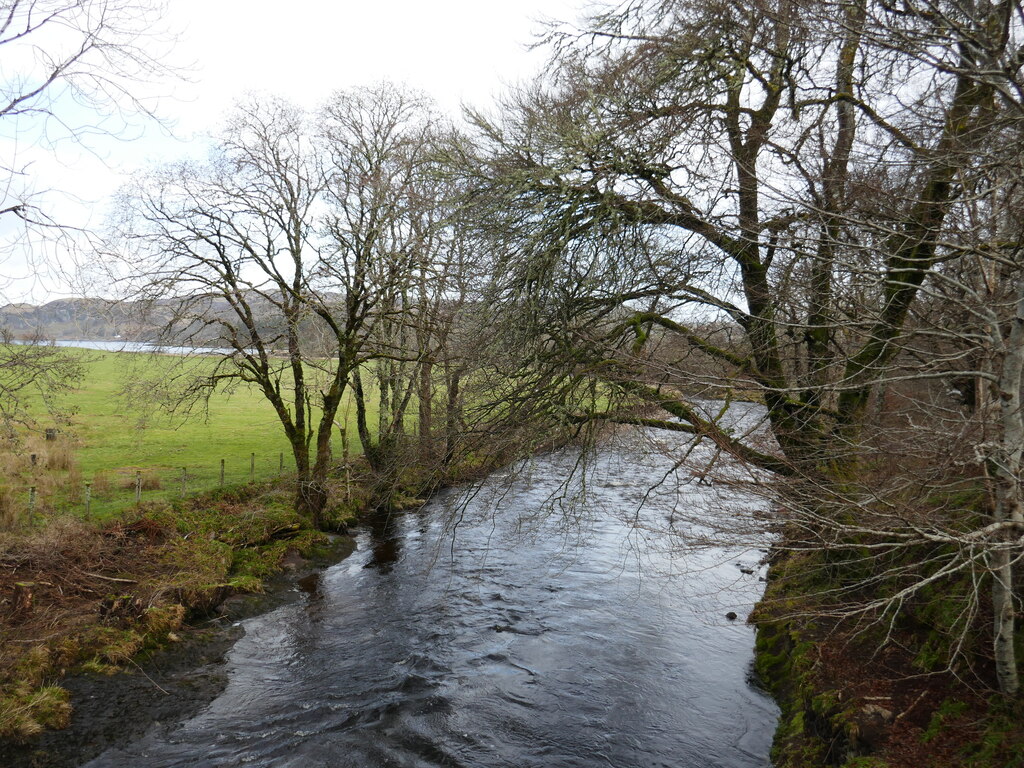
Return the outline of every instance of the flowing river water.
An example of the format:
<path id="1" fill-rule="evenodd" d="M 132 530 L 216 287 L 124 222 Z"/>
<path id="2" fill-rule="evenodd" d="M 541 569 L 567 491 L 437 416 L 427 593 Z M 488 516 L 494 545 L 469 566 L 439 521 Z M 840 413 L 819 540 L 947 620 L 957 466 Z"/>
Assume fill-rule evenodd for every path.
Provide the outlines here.
<path id="1" fill-rule="evenodd" d="M 665 529 L 694 509 L 720 518 L 761 503 L 737 490 L 696 483 L 685 470 L 672 470 L 683 440 L 661 453 L 638 431 L 623 445 L 608 445 L 580 471 L 578 452 L 564 449 L 497 474 L 471 491 L 447 490 L 421 509 L 378 519 L 357 533 L 357 550 L 348 559 L 301 583 L 301 599 L 244 622 L 244 634 L 226 658 L 227 685 L 219 697 L 187 721 L 158 723 L 137 743 L 109 750 L 87 764 L 91 767 L 266 766 L 303 768 L 401 766 L 571 766 L 752 768 L 765 765 L 778 710 L 751 680 L 753 631 L 743 620 L 760 594 L 758 552 L 719 547 L 683 552 Z M 576 494 L 585 476 L 586 494 Z"/>

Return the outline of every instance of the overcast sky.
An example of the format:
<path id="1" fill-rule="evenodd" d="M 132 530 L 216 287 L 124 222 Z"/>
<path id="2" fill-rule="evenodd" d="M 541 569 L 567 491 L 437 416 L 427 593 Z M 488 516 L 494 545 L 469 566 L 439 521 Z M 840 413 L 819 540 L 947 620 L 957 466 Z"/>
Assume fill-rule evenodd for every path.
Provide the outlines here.
<path id="1" fill-rule="evenodd" d="M 18 163 L 31 162 L 30 177 L 36 190 L 50 190 L 43 199 L 62 221 L 85 227 L 100 227 L 106 215 L 108 198 L 135 169 L 202 151 L 203 137 L 215 128 L 237 96 L 252 90 L 279 94 L 311 107 L 334 89 L 389 80 L 419 88 L 433 96 L 444 109 L 456 114 L 464 102 L 486 107 L 506 85 L 529 77 L 543 65 L 545 53 L 527 49 L 544 19 L 575 20 L 585 9 L 585 0 L 379 0 L 375 3 L 346 0 L 170 0 L 166 26 L 175 33 L 172 58 L 187 74 L 185 82 L 147 85 L 152 94 L 163 94 L 157 111 L 172 126 L 173 137 L 154 125 L 136 125 L 133 138 L 118 141 L 94 139 L 84 148 L 65 141 L 50 146 L 34 135 L 31 124 L 18 131 Z M 56 288 L 53 278 L 21 279 L 37 271 L 16 249 L 8 252 L 0 269 L 0 306 L 9 301 L 43 301 L 70 290 Z M 59 246 L 46 257 L 51 262 L 61 258 Z M 43 248 L 36 242 L 37 261 Z"/>

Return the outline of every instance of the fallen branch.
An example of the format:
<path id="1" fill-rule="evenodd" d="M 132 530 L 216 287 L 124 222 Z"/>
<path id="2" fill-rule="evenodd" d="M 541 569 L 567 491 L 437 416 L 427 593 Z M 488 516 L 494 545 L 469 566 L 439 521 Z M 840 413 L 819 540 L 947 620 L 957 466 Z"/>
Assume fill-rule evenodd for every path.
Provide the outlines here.
<path id="1" fill-rule="evenodd" d="M 894 723 L 898 722 L 917 706 L 917 705 L 925 696 L 929 692 L 927 688 L 921 692 L 921 693 L 914 702 L 895 718 Z"/>

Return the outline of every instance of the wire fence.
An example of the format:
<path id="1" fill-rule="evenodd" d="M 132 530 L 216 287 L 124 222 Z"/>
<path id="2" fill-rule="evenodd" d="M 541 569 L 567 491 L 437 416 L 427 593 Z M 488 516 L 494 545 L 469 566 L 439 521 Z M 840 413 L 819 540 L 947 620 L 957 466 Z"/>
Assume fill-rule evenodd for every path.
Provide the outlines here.
<path id="1" fill-rule="evenodd" d="M 152 501 L 169 501 L 221 488 L 234 488 L 250 483 L 265 481 L 293 474 L 293 468 L 287 466 L 284 451 L 269 455 L 251 452 L 246 456 L 224 457 L 214 464 L 149 467 L 138 466 L 98 471 L 88 478 L 80 476 L 56 477 L 43 473 L 37 474 L 29 484 L 7 489 L 0 501 L 0 527 L 10 527 L 20 522 L 37 523 L 45 515 L 56 511 L 77 513 L 89 520 L 104 517 Z"/>

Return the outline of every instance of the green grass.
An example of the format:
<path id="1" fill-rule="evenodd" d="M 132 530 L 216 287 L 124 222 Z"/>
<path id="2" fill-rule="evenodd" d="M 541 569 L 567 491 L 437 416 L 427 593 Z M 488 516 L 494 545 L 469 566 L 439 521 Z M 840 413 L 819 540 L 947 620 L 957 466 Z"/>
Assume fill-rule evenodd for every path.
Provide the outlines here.
<path id="1" fill-rule="evenodd" d="M 186 365 L 202 370 L 212 366 L 213 358 L 195 358 L 185 363 L 178 357 L 128 353 L 107 353 L 73 349 L 69 353 L 81 356 L 87 375 L 77 388 L 61 398 L 61 407 L 71 411 L 69 422 L 60 424 L 61 438 L 70 441 L 78 465 L 53 488 L 52 505 L 84 508 L 82 483 L 93 481 L 91 512 L 100 518 L 134 504 L 134 473 L 141 469 L 147 487 L 142 492 L 143 500 L 169 499 L 181 495 L 182 467 L 186 469 L 186 490 L 189 494 L 219 486 L 221 459 L 225 461 L 225 486 L 249 482 L 251 454 L 255 454 L 255 479 L 260 480 L 278 476 L 282 453 L 285 473 L 295 471 L 291 451 L 276 413 L 257 389 L 244 385 L 213 395 L 205 406 L 195 407 L 190 415 L 171 415 L 157 408 L 155 401 L 164 395 L 163 387 Z M 38 420 L 36 450 L 45 452 L 47 445 L 37 441 L 44 428 L 56 424 L 39 402 L 31 404 Z M 360 451 L 355 435 L 354 409 L 348 409 L 351 452 Z M 22 472 L 21 483 L 11 483 L 13 490 L 23 493 L 30 481 Z M 340 437 L 336 429 L 332 445 L 337 456 L 341 454 Z M 132 388 L 125 396 L 126 384 Z"/>

